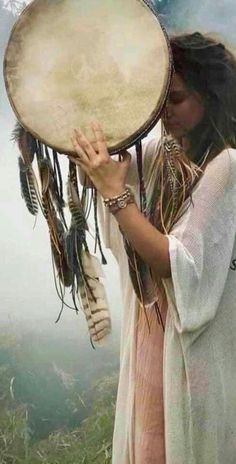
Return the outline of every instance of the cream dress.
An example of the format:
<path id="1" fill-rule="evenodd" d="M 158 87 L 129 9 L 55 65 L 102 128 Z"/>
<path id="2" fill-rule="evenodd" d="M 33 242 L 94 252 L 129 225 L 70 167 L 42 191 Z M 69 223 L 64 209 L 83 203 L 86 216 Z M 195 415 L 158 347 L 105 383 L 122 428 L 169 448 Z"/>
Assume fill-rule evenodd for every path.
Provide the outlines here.
<path id="1" fill-rule="evenodd" d="M 143 311 L 139 312 L 139 306 L 129 278 L 128 265 L 122 238 L 115 218 L 100 205 L 100 219 L 105 243 L 112 251 L 119 265 L 123 305 L 120 353 L 120 372 L 113 442 L 113 464 L 236 464 L 236 458 L 236 243 L 235 239 L 236 225 L 236 150 L 230 149 L 224 151 L 208 164 L 203 176 L 193 190 L 193 203 L 174 227 L 168 237 L 172 277 L 163 281 L 167 296 L 167 305 L 163 299 L 162 313 L 165 324 L 165 333 L 158 323 L 154 309 L 148 307 L 149 331 Z M 153 139 L 143 143 L 144 159 L 144 173 L 148 197 L 150 197 L 155 179 L 155 164 L 158 154 L 159 139 Z M 128 181 L 138 197 L 138 178 L 135 159 L 132 160 Z"/>

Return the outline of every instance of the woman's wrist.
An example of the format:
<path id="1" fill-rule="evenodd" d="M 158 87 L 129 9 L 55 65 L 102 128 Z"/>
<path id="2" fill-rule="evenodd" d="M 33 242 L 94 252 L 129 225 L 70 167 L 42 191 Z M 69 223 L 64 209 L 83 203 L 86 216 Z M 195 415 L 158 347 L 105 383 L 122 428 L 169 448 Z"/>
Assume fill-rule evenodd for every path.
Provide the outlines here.
<path id="1" fill-rule="evenodd" d="M 103 199 L 105 207 L 109 209 L 109 211 L 113 214 L 115 214 L 121 210 L 126 208 L 129 204 L 135 203 L 135 199 L 133 194 L 129 187 L 126 187 L 120 194 L 110 197 Z"/>
<path id="2" fill-rule="evenodd" d="M 116 186 L 111 186 L 110 188 L 102 189 L 101 189 L 100 193 L 104 200 L 107 199 L 108 199 L 124 194 L 122 193 L 126 190 L 126 186 L 124 185 L 120 185 Z"/>

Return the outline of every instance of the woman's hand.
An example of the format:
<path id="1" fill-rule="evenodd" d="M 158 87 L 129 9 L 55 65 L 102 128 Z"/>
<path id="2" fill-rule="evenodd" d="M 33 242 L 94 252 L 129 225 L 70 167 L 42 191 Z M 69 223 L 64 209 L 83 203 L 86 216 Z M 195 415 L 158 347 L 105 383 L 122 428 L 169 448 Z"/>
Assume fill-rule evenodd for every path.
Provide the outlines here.
<path id="1" fill-rule="evenodd" d="M 85 172 L 99 192 L 104 198 L 109 198 L 121 194 L 124 190 L 131 157 L 128 152 L 121 153 L 122 161 L 116 161 L 112 159 L 108 152 L 106 141 L 103 131 L 99 123 L 91 123 L 91 126 L 95 135 L 96 145 L 96 151 L 93 145 L 86 137 L 80 129 L 74 130 L 74 134 L 71 139 L 77 156 L 68 155 L 69 159 L 73 161 Z"/>
<path id="2" fill-rule="evenodd" d="M 125 187 L 126 178 L 130 163 L 130 154 L 127 152 L 120 154 L 124 158 L 120 162 L 113 160 L 109 155 L 104 134 L 99 123 L 93 123 L 92 127 L 95 134 L 96 142 L 89 142 L 81 130 L 75 130 L 74 135 L 71 139 L 76 153 L 74 156 L 67 156 L 78 165 L 86 174 L 103 197 L 108 198 L 118 195 L 124 191 Z M 169 258 L 169 249 L 168 238 L 166 237 L 153 226 L 150 223 L 143 215 L 135 204 L 130 204 L 125 208 L 120 210 L 115 215 L 120 227 L 127 238 L 137 252 L 143 259 L 160 277 L 164 278 L 170 277 L 171 273 Z"/>

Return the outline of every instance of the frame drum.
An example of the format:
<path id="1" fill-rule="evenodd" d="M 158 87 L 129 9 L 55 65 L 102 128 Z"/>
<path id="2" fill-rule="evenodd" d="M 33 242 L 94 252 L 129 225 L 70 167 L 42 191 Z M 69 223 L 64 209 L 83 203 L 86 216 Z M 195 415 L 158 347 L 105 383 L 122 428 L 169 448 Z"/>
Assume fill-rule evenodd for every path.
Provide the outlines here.
<path id="1" fill-rule="evenodd" d="M 168 94 L 172 71 L 172 62 L 170 48 L 166 34 L 150 4 L 145 0 L 34 0 L 21 14 L 12 31 L 5 54 L 4 67 L 5 84 L 11 105 L 21 125 L 37 139 L 61 153 L 73 153 L 73 147 L 70 139 L 73 128 L 79 127 L 91 138 L 90 122 L 97 119 L 102 125 L 107 139 L 110 154 L 128 148 L 148 133 L 158 120 Z"/>

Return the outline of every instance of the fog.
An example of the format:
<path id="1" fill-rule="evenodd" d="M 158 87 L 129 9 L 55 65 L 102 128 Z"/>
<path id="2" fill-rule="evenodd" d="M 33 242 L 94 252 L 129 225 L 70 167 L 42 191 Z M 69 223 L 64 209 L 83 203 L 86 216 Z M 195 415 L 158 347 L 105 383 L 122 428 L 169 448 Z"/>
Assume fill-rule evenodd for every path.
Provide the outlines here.
<path id="1" fill-rule="evenodd" d="M 0 286 L 1 290 L 1 307 L 0 320 L 6 323 L 10 321 L 12 325 L 22 322 L 36 324 L 46 321 L 53 330 L 61 330 L 60 327 L 66 324 L 77 330 L 79 335 L 87 337 L 87 332 L 82 313 L 77 318 L 74 312 L 66 309 L 60 323 L 55 327 L 54 322 L 60 309 L 60 303 L 56 294 L 53 281 L 50 250 L 46 224 L 40 214 L 35 222 L 26 209 L 20 193 L 17 159 L 18 153 L 17 149 L 10 140 L 15 118 L 6 96 L 5 89 L 1 72 L 0 88 L 1 92 L 0 113 L 0 138 L 1 142 L 0 165 L 0 202 L 1 224 L 0 234 L 1 254 Z M 236 31 L 235 27 L 236 5 L 235 0 L 228 0 L 224 2 L 218 0 L 212 1 L 206 0 L 197 2 L 193 0 L 170 0 L 165 2 L 160 0 L 151 1 L 160 13 L 161 19 L 170 33 L 190 32 L 198 30 L 220 36 L 232 46 L 236 45 Z M 115 262 L 107 249 L 108 266 L 103 269 L 107 277 L 106 284 L 111 310 L 114 329 L 119 331 L 121 307 L 117 267 Z M 16 18 L 10 10 L 10 3 L 5 0 L 1 0 L 0 25 L 0 41 L 1 67 L 6 44 L 13 24 Z M 17 7 L 28 2 L 17 1 Z"/>
<path id="2" fill-rule="evenodd" d="M 17 400 L 14 407 L 25 408 L 26 426 L 32 429 L 28 434 L 36 440 L 47 438 L 50 432 L 68 427 L 79 426 L 83 418 L 89 416 L 91 412 L 90 408 L 81 407 L 80 396 L 83 391 L 87 391 L 94 379 L 112 376 L 113 371 L 117 375 L 119 364 L 119 340 L 122 308 L 117 265 L 109 250 L 104 250 L 109 265 L 104 266 L 106 286 L 112 319 L 113 333 L 106 348 L 102 348 L 95 351 L 91 347 L 86 323 L 82 311 L 77 316 L 74 311 L 65 308 L 59 323 L 55 324 L 61 305 L 55 291 L 47 226 L 40 213 L 36 221 L 28 212 L 21 197 L 17 159 L 18 151 L 10 140 L 15 121 L 15 116 L 12 111 L 6 95 L 3 79 L 2 66 L 4 53 L 11 29 L 17 17 L 12 12 L 13 2 L 18 9 L 23 4 L 28 2 L 0 0 L 0 56 L 1 64 L 0 87 L 0 269 L 0 368 L 1 386 L 0 430 L 2 418 L 9 417 L 9 408 L 8 399 L 3 403 L 9 394 L 9 384 L 12 398 Z M 218 0 L 152 0 L 153 5 L 158 9 L 163 23 L 170 33 L 201 31 L 222 37 L 233 49 L 236 45 L 236 30 L 235 26 L 236 8 L 235 0 L 222 1 Z M 109 395 L 114 394 L 117 381 L 116 376 L 112 385 L 107 382 Z M 13 454 L 14 446 L 10 437 L 8 453 Z M 17 341 L 5 337 L 5 333 L 14 335 Z M 89 395 L 88 402 L 91 406 L 94 402 Z M 66 464 L 66 460 L 59 461 L 59 456 L 56 462 Z M 2 458 L 0 445 L 0 462 L 6 462 Z M 22 454 L 26 453 L 24 441 Z M 93 244 L 90 240 L 90 248 L 93 252 Z M 154 128 L 154 134 L 158 133 L 158 128 Z M 104 390 L 104 384 L 98 393 Z M 25 459 L 16 462 L 25 463 Z M 110 425 L 110 436 L 113 429 Z M 110 409 L 107 417 L 111 416 Z"/>
<path id="3" fill-rule="evenodd" d="M 54 322 L 60 308 L 60 304 L 55 292 L 52 273 L 50 251 L 47 228 L 40 214 L 37 219 L 36 224 L 26 209 L 20 193 L 18 174 L 17 158 L 18 154 L 17 149 L 10 140 L 12 130 L 14 125 L 15 117 L 11 109 L 6 96 L 1 71 L 1 78 L 0 87 L 1 91 L 0 128 L 1 151 L 0 156 L 0 201 L 1 223 L 0 235 L 1 251 L 1 279 L 0 283 L 1 291 L 1 310 L 0 317 L 2 321 L 9 321 L 13 324 L 20 320 L 33 322 L 45 320 L 55 329 Z M 236 5 L 234 0 L 221 1 L 203 0 L 197 2 L 193 0 L 176 0 L 163 2 L 159 0 L 153 0 L 153 4 L 160 11 L 162 22 L 166 25 L 170 32 L 192 31 L 197 30 L 220 35 L 232 45 L 236 44 L 236 31 L 235 27 Z M 114 327 L 119 327 L 121 309 L 119 287 L 116 264 L 107 250 L 106 252 L 109 263 L 105 271 L 107 278 L 107 287 L 113 319 Z M 9 34 L 16 17 L 9 11 L 1 9 L 11 3 L 5 0 L 1 0 L 0 45 L 1 63 Z M 72 327 L 78 325 L 78 333 L 82 331 L 87 337 L 85 325 L 81 330 L 79 324 L 83 318 L 81 313 L 77 318 L 72 311 L 66 310 L 59 325 L 71 323 Z M 17 6 L 24 2 L 17 1 Z"/>
<path id="4" fill-rule="evenodd" d="M 6 95 L 1 71 L 0 88 L 1 92 L 0 123 L 0 138 L 1 142 L 0 165 L 0 201 L 1 223 L 0 235 L 1 251 L 1 298 L 0 303 L 1 307 L 0 320 L 5 322 L 10 321 L 14 326 L 18 321 L 35 324 L 45 320 L 54 330 L 59 330 L 63 324 L 71 324 L 72 328 L 78 330 L 79 336 L 87 336 L 82 313 L 77 318 L 72 311 L 66 309 L 60 322 L 55 329 L 54 322 L 61 307 L 54 288 L 47 228 L 40 214 L 35 224 L 34 218 L 29 215 L 20 194 L 17 160 L 18 153 L 17 149 L 10 140 L 15 118 Z M 228 0 L 224 2 L 217 0 L 213 1 L 176 0 L 163 2 L 159 0 L 151 1 L 160 12 L 162 21 L 166 26 L 170 33 L 199 30 L 208 33 L 220 35 L 233 47 L 236 43 L 236 31 L 235 27 L 236 5 L 235 0 Z M 106 286 L 110 302 L 113 323 L 113 327 L 119 329 L 121 308 L 118 277 L 116 264 L 110 253 L 106 250 L 108 265 L 104 269 L 107 279 Z M 10 3 L 5 0 L 1 0 L 0 44 L 1 64 L 8 37 L 15 19 L 11 11 L 2 8 Z M 18 7 L 22 4 L 27 2 L 17 2 Z"/>
<path id="5" fill-rule="evenodd" d="M 7 325 L 9 321 L 12 326 L 25 325 L 38 326 L 45 323 L 54 330 L 62 330 L 65 326 L 71 326 L 71 330 L 77 333 L 79 338 L 85 338 L 89 339 L 82 312 L 77 317 L 72 310 L 65 309 L 60 322 L 55 326 L 55 321 L 60 309 L 60 302 L 56 294 L 53 279 L 50 248 L 46 223 L 41 214 L 38 215 L 36 222 L 34 217 L 29 214 L 21 197 L 19 179 L 17 158 L 19 154 L 17 147 L 10 140 L 15 121 L 15 117 L 7 99 L 1 71 L 1 80 L 0 84 L 1 94 L 0 133 L 1 146 L 0 161 L 0 215 L 1 219 L 0 238 L 1 249 L 0 290 L 1 297 L 0 302 L 0 320 Z M 121 309 L 118 277 L 116 263 L 107 249 L 105 253 L 109 263 L 104 269 L 107 280 L 107 290 L 112 314 L 113 330 L 117 331 L 119 327 Z M 0 39 L 1 63 L 7 41 L 14 19 L 10 12 L 1 9 Z M 91 242 L 91 252 L 93 247 Z"/>

